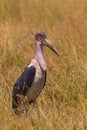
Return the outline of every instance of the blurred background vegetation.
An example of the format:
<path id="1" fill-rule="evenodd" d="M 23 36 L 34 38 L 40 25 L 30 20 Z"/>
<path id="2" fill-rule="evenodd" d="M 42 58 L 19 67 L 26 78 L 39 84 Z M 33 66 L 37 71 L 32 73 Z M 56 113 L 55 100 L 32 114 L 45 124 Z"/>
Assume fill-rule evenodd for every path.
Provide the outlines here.
<path id="1" fill-rule="evenodd" d="M 87 130 L 87 1 L 85 0 L 43 0 L 11 0 L 0 0 L 0 129 L 7 130 Z M 34 56 L 34 33 L 39 30 L 44 31 L 57 49 L 59 51 L 60 57 L 55 56 L 48 48 L 44 48 L 44 56 L 47 63 L 48 69 L 47 82 L 45 87 L 43 91 L 37 100 L 37 105 L 35 108 L 29 107 L 29 111 L 28 111 L 27 115 L 23 115 L 19 116 L 15 115 L 12 109 L 11 104 L 12 91 L 13 85 L 17 78 L 23 71 L 30 61 Z"/>

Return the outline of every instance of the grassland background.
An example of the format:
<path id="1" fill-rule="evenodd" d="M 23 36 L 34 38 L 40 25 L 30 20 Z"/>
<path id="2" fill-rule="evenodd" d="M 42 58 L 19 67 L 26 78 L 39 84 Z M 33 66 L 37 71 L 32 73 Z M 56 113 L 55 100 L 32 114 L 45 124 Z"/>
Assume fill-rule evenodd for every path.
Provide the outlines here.
<path id="1" fill-rule="evenodd" d="M 85 0 L 41 0 L 0 0 L 0 130 L 87 130 L 87 1 Z M 34 40 L 33 35 L 37 30 L 41 30 L 45 32 L 53 43 L 59 52 L 60 56 L 59 58 L 48 49 L 44 47 L 44 56 L 46 60 L 48 69 L 47 81 L 46 86 L 41 94 L 37 100 L 37 106 L 33 109 L 30 107 L 27 115 L 16 116 L 13 112 L 11 106 L 11 100 L 13 84 L 18 77 L 23 71 L 30 61 L 34 56 Z"/>

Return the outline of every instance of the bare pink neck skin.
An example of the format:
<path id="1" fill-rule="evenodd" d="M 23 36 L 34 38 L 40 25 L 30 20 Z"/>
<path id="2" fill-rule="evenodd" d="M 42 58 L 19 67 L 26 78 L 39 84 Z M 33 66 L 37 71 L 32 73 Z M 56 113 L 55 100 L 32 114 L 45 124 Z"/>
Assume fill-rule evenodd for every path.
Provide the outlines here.
<path id="1" fill-rule="evenodd" d="M 46 64 L 43 56 L 43 52 L 41 44 L 39 41 L 36 41 L 36 51 L 35 60 L 39 63 L 40 67 L 43 71 L 46 71 L 46 67 L 47 69 Z"/>

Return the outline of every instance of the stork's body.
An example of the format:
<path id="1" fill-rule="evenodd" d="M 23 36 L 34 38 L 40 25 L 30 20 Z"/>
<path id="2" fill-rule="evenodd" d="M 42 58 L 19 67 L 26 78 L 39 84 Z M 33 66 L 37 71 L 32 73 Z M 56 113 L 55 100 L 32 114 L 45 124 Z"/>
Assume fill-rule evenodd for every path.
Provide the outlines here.
<path id="1" fill-rule="evenodd" d="M 35 69 L 35 76 L 34 76 L 32 84 L 30 88 L 27 92 L 26 95 L 28 98 L 29 102 L 33 101 L 37 98 L 35 97 L 39 97 L 38 96 L 41 92 L 45 84 L 46 80 L 46 71 L 41 70 L 40 66 L 36 60 L 34 58 L 31 62 L 31 63 L 28 67 L 29 69 L 32 65 Z"/>
<path id="2" fill-rule="evenodd" d="M 24 71 L 21 75 L 17 80 L 15 84 L 14 85 L 12 99 L 12 106 L 13 108 L 17 108 L 21 103 L 21 97 L 20 97 L 21 95 L 25 97 L 27 97 L 28 102 L 30 103 L 34 101 L 35 101 L 35 100 L 41 92 L 45 84 L 46 80 L 46 69 L 47 69 L 45 61 L 43 55 L 43 45 L 46 45 L 47 46 L 52 50 L 58 55 L 57 50 L 52 47 L 53 46 L 49 44 L 46 38 L 46 35 L 42 32 L 38 32 L 38 34 L 37 32 L 35 36 L 36 50 L 36 54 L 34 59 L 32 59 L 29 65 Z"/>

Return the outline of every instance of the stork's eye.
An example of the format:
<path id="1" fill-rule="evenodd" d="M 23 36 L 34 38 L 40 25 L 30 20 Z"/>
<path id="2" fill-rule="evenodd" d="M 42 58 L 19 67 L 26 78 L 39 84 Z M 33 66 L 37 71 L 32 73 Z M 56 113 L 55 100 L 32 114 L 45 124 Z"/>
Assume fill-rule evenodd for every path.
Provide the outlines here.
<path id="1" fill-rule="evenodd" d="M 46 36 L 44 32 L 38 32 L 37 34 L 36 32 L 35 38 L 36 40 L 41 41 L 46 38 Z"/>
<path id="2" fill-rule="evenodd" d="M 44 38 L 46 38 L 46 34 L 43 32 L 41 32 L 41 36 Z"/>

